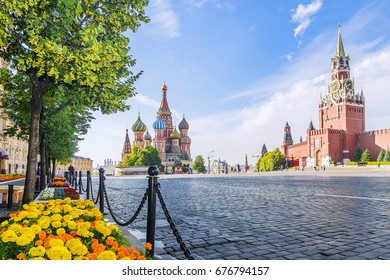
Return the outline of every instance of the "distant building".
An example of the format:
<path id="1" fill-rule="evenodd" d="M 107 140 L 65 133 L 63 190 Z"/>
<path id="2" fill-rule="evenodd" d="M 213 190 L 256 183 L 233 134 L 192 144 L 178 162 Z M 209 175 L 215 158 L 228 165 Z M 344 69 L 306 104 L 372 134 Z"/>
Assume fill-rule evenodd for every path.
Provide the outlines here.
<path id="1" fill-rule="evenodd" d="M 299 166 L 329 166 L 331 161 L 344 162 L 355 160 L 354 153 L 358 144 L 363 151 L 367 148 L 370 152 L 373 159 L 376 159 L 381 150 L 388 150 L 390 143 L 390 129 L 383 129 L 372 131 L 365 131 L 365 98 L 362 91 L 355 91 L 354 80 L 350 75 L 350 70 L 349 55 L 345 52 L 339 25 L 335 54 L 331 59 L 331 79 L 328 85 L 328 94 L 324 97 L 321 96 L 318 104 L 319 122 L 319 129 L 315 129 L 311 120 L 306 133 L 306 140 L 294 145 L 291 134 L 291 128 L 287 121 L 284 130 L 284 135 L 283 144 L 281 150 L 289 161 L 299 162 Z"/>
<path id="2" fill-rule="evenodd" d="M 71 163 L 70 163 L 67 165 L 59 165 L 58 164 L 57 169 L 59 168 L 64 171 L 68 171 L 69 166 L 71 165 L 73 166 L 75 171 L 80 171 L 85 175 L 87 171 L 93 171 L 93 160 L 92 160 L 89 158 L 87 158 L 79 156 L 73 156 L 71 159 Z"/>
<path id="3" fill-rule="evenodd" d="M 3 134 L 4 129 L 13 125 L 13 121 L 9 119 L 7 115 L 4 112 L 0 111 L 0 173 L 4 174 L 6 173 L 11 174 L 15 173 L 22 174 L 26 173 L 27 162 L 28 146 L 28 142 L 20 140 L 15 137 L 8 137 Z M 8 66 L 6 62 L 0 58 L 0 68 L 7 68 Z M 4 89 L 0 83 L 0 95 Z"/>
<path id="4" fill-rule="evenodd" d="M 178 130 L 172 123 L 172 116 L 167 99 L 167 87 L 165 82 L 162 87 L 162 100 L 157 115 L 156 120 L 153 124 L 154 134 L 154 139 L 149 133 L 146 126 L 142 121 L 139 113 L 136 122 L 132 125 L 132 130 L 134 133 L 134 139 L 132 145 L 127 128 L 121 156 L 123 161 L 127 155 L 132 152 L 132 147 L 136 146 L 142 148 L 153 145 L 160 152 L 160 156 L 166 173 L 182 173 L 182 165 L 192 169 L 191 146 L 191 140 L 188 135 L 189 125 L 184 116 L 178 126 Z"/>

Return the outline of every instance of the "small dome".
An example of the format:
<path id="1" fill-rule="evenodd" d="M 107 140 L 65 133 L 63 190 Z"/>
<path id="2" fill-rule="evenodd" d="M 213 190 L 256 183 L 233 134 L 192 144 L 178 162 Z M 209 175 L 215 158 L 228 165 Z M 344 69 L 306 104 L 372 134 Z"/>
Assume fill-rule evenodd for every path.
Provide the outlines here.
<path id="1" fill-rule="evenodd" d="M 153 129 L 156 130 L 164 130 L 166 126 L 164 121 L 162 119 L 160 115 L 158 115 L 155 122 L 153 124 Z"/>
<path id="2" fill-rule="evenodd" d="M 142 121 L 140 118 L 140 113 L 138 113 L 138 117 L 137 121 L 133 124 L 132 129 L 135 132 L 140 131 L 145 132 L 147 130 L 146 126 Z"/>
<path id="3" fill-rule="evenodd" d="M 189 125 L 185 119 L 184 115 L 183 114 L 183 118 L 182 120 L 179 124 L 179 130 L 185 129 L 189 129 Z"/>
<path id="4" fill-rule="evenodd" d="M 162 87 L 162 90 L 165 91 L 167 91 L 167 87 L 165 83 L 165 81 Z"/>
<path id="5" fill-rule="evenodd" d="M 180 134 L 176 129 L 176 127 L 175 125 L 174 131 L 171 133 L 170 138 L 173 139 L 180 139 L 181 135 Z"/>
<path id="6" fill-rule="evenodd" d="M 152 139 L 151 135 L 148 133 L 148 129 L 144 135 L 144 140 L 151 141 Z"/>

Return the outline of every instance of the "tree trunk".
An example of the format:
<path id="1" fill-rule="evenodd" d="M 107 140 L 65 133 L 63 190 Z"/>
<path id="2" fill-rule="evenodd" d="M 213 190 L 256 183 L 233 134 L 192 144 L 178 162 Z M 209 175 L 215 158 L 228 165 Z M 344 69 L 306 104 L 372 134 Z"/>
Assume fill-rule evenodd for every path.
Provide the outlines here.
<path id="1" fill-rule="evenodd" d="M 40 157 L 41 165 L 40 184 L 40 188 L 41 192 L 45 187 L 46 183 L 47 170 L 46 155 L 46 139 L 45 134 L 43 134 L 41 135 L 40 144 Z"/>
<path id="2" fill-rule="evenodd" d="M 34 197 L 34 189 L 36 180 L 37 162 L 38 149 L 39 133 L 39 126 L 40 114 L 42 106 L 42 91 L 41 87 L 40 82 L 35 74 L 31 74 L 30 78 L 32 82 L 32 96 L 30 102 L 31 112 L 30 131 L 27 161 L 26 179 L 25 184 L 24 193 L 22 203 L 24 204 L 33 201 Z"/>
<path id="3" fill-rule="evenodd" d="M 46 177 L 47 173 L 46 150 L 46 138 L 44 128 L 40 133 L 40 159 L 41 165 L 40 184 L 40 188 L 41 192 L 45 187 L 47 178 Z M 44 108 L 42 107 L 40 114 L 40 127 L 43 127 L 45 119 L 44 114 Z"/>
<path id="4" fill-rule="evenodd" d="M 54 178 L 56 175 L 56 160 L 54 157 L 52 160 L 52 177 Z"/>

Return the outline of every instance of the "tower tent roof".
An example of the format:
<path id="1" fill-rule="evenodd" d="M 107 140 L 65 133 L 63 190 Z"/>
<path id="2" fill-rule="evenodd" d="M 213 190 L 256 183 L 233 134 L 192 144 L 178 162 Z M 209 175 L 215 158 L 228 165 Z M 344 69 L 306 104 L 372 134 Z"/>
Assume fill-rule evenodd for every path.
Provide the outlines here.
<path id="1" fill-rule="evenodd" d="M 336 51 L 335 56 L 338 57 L 344 57 L 345 55 L 345 54 L 342 38 L 340 28 L 340 23 L 338 26 L 338 37 L 336 47 Z"/>

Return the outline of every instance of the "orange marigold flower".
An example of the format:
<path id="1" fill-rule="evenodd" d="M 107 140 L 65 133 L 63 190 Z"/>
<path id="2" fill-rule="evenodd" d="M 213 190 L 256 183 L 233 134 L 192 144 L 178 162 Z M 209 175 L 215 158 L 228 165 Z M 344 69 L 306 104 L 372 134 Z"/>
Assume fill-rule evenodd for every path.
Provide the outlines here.
<path id="1" fill-rule="evenodd" d="M 20 253 L 17 255 L 17 259 L 22 260 L 26 260 L 26 258 L 24 254 L 25 253 Z"/>
<path id="2" fill-rule="evenodd" d="M 45 231 L 40 231 L 38 234 L 40 240 L 44 240 L 47 236 Z"/>
<path id="3" fill-rule="evenodd" d="M 77 232 L 75 231 L 71 231 L 69 234 L 74 237 L 77 236 Z"/>
<path id="4" fill-rule="evenodd" d="M 43 242 L 42 240 L 38 240 L 35 242 L 35 246 L 42 246 Z"/>
<path id="5" fill-rule="evenodd" d="M 139 256 L 138 259 L 139 260 L 145 260 L 147 259 L 143 256 Z"/>
<path id="6" fill-rule="evenodd" d="M 97 255 L 99 254 L 96 253 L 89 253 L 86 255 L 89 260 L 96 260 L 97 259 Z"/>
<path id="7" fill-rule="evenodd" d="M 145 242 L 144 248 L 149 251 L 152 250 L 152 244 L 148 242 L 146 244 Z"/>

